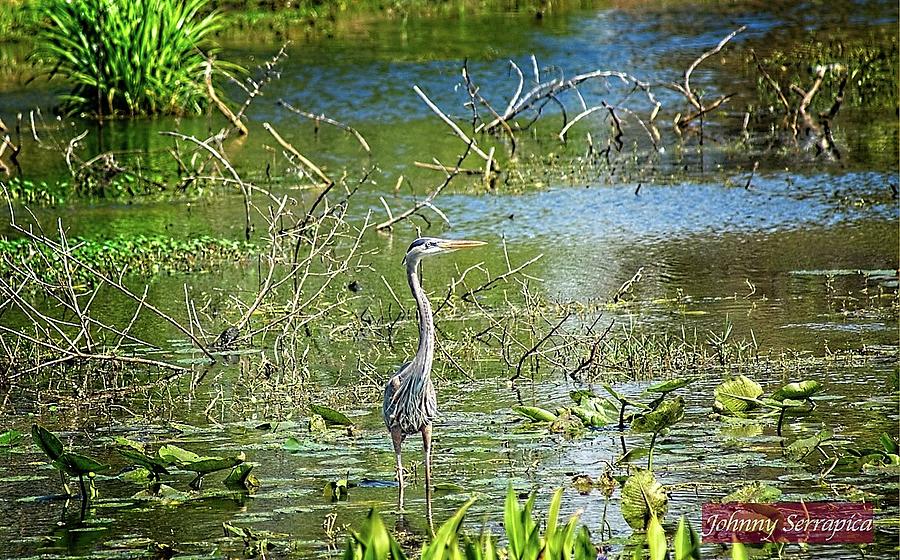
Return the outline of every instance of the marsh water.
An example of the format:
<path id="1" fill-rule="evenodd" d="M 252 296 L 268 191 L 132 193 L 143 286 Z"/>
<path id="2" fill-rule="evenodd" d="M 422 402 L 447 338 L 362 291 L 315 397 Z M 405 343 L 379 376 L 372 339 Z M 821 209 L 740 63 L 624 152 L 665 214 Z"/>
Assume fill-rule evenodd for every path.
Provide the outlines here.
<path id="1" fill-rule="evenodd" d="M 361 317 L 393 300 L 380 275 L 410 309 L 400 259 L 416 232 L 486 240 L 489 247 L 428 262 L 423 275 L 432 299 L 443 299 L 452 276 L 479 262 L 494 276 L 508 271 L 503 246 L 513 267 L 543 254 L 527 271 L 534 290 L 560 305 L 581 305 L 615 334 L 636 329 L 645 334 L 697 332 L 701 343 L 731 323 L 733 339 L 751 340 L 761 358 L 705 371 L 657 372 L 658 377 L 699 376 L 682 394 L 687 401 L 686 418 L 661 439 L 653 458 L 657 477 L 669 490 L 668 527 L 683 513 L 698 527 L 700 507 L 754 480 L 777 486 L 786 501 L 862 499 L 876 503 L 877 541 L 863 551 L 849 546 L 787 547 L 787 554 L 807 558 L 896 558 L 898 514 L 896 471 L 840 467 L 820 478 L 832 461 L 818 455 L 798 459 L 782 454 L 783 442 L 833 429 L 835 450 L 877 448 L 882 432 L 897 436 L 898 235 L 897 112 L 843 108 L 834 129 L 843 157 L 832 161 L 753 129 L 749 141 L 741 142 L 741 115 L 757 80 L 735 57 L 716 57 L 693 77 L 709 96 L 737 90 L 728 116 L 709 120 L 705 138 L 666 139 L 666 148 L 617 174 L 577 168 L 581 143 L 542 139 L 521 156 L 528 177 L 514 188 L 486 189 L 463 177 L 435 201 L 451 224 L 435 215 L 363 237 L 369 266 L 355 271 L 355 311 Z M 414 315 L 406 314 L 390 344 L 315 328 L 308 336 L 313 356 L 301 391 L 350 415 L 359 430 L 309 434 L 303 398 L 268 404 L 235 389 L 246 361 L 267 349 L 250 348 L 212 367 L 198 387 L 174 386 L 160 399 L 108 408 L 99 417 L 65 404 L 52 407 L 12 399 L 0 413 L 0 427 L 27 430 L 35 419 L 63 435 L 63 440 L 108 462 L 114 469 L 97 479 L 101 494 L 81 521 L 78 503 L 61 500 L 58 475 L 30 443 L 0 451 L 0 556 L 14 558 L 124 558 L 153 556 L 152 543 L 168 543 L 183 557 L 221 558 L 247 555 L 242 541 L 222 536 L 222 522 L 270 533 L 271 557 L 337 555 L 347 533 L 375 506 L 411 545 L 426 538 L 420 442 L 409 440 L 404 455 L 414 480 L 403 517 L 396 512 L 392 447 L 381 419 L 380 383 L 415 351 Z M 378 166 L 356 197 L 349 219 L 362 223 L 367 212 L 383 217 L 382 196 L 395 210 L 410 205 L 441 181 L 439 173 L 414 167 L 412 161 L 455 161 L 461 146 L 410 89 L 416 83 L 439 105 L 462 118 L 467 94 L 458 85 L 461 60 L 498 105 L 516 86 L 507 59 L 529 68 L 529 55 L 568 74 L 600 68 L 625 69 L 652 82 L 679 80 L 690 62 L 740 24 L 748 27 L 733 43 L 765 52 L 798 44 L 798 37 L 858 37 L 888 28 L 896 45 L 897 5 L 870 1 L 830 7 L 805 3 L 647 6 L 628 3 L 546 13 L 539 19 L 530 10 L 339 22 L 331 36 L 296 34 L 280 73 L 248 111 L 253 139 L 265 120 L 331 173 L 357 175 Z M 554 488 L 564 487 L 563 514 L 581 512 L 582 521 L 619 551 L 632 533 L 619 512 L 619 494 L 581 493 L 571 484 L 575 475 L 599 476 L 622 455 L 622 437 L 616 428 L 595 429 L 570 439 L 525 422 L 510 409 L 513 405 L 565 406 L 573 389 L 590 388 L 602 395 L 605 381 L 635 399 L 655 380 L 616 371 L 577 383 L 547 362 L 534 377 L 510 383 L 511 368 L 465 349 L 465 330 L 438 318 L 441 338 L 456 352 L 465 375 L 439 355 L 435 374 L 441 414 L 435 428 L 436 520 L 440 524 L 471 495 L 480 496 L 466 521 L 472 535 L 485 525 L 499 534 L 503 497 L 509 484 L 521 493 L 538 490 L 538 511 L 544 511 Z M 94 238 L 155 232 L 182 238 L 206 234 L 237 239 L 243 235 L 241 195 L 224 190 L 181 198 L 70 202 L 64 208 L 33 207 L 36 218 L 51 223 L 61 216 L 71 235 Z M 161 501 L 136 498 L 141 488 L 114 475 L 128 465 L 113 451 L 113 437 L 122 435 L 157 445 L 172 442 L 202 454 L 246 454 L 262 484 L 254 494 L 226 491 L 212 474 L 200 492 L 188 491 L 189 474 L 171 476 L 170 484 L 184 492 Z M 724 377 L 745 372 L 770 392 L 790 380 L 815 379 L 826 387 L 813 413 L 789 420 L 784 440 L 776 435 L 774 420 L 732 424 L 712 417 L 713 389 Z M 223 126 L 217 117 L 107 123 L 102 127 L 64 119 L 62 130 L 89 130 L 84 153 L 101 149 L 142 158 L 146 165 L 172 166 L 162 129 L 204 136 Z M 197 293 L 251 290 L 259 279 L 252 261 L 202 273 L 149 277 L 150 297 L 177 313 L 186 283 Z M 271 144 L 234 141 L 228 149 L 238 171 L 273 190 L 308 200 L 317 194 L 295 188 L 301 182 Z M 47 116 L 58 83 L 9 86 L 0 96 L 3 118 L 41 106 Z M 224 54 L 251 66 L 271 57 L 280 48 L 279 38 L 229 36 Z M 22 152 L 22 174 L 33 180 L 52 180 L 66 174 L 59 156 L 32 143 Z M 373 150 L 369 156 L 350 135 L 297 118 L 274 103 L 278 100 L 349 123 L 363 133 Z M 155 324 L 141 327 L 170 356 L 188 364 L 195 356 L 178 336 Z M 344 478 L 355 484 L 346 501 L 333 502 L 322 493 L 328 482 Z M 602 305 L 643 266 L 630 304 Z M 646 445 L 646 436 L 624 432 L 627 447 Z M 660 101 L 677 106 L 677 94 L 660 89 Z M 587 119 L 587 125 L 606 130 L 608 122 Z M 372 370 L 358 365 L 357 354 L 371 361 Z M 627 142 L 644 135 L 634 124 Z M 503 301 L 491 291 L 483 305 Z M 744 188 L 756 161 L 751 188 Z"/>

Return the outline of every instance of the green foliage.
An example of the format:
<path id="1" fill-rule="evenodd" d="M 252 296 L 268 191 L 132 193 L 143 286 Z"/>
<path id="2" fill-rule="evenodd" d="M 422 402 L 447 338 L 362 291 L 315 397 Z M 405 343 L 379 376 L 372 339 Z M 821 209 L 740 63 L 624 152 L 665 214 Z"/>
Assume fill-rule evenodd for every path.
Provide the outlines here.
<path id="1" fill-rule="evenodd" d="M 782 490 L 759 481 L 756 481 L 744 486 L 728 495 L 722 499 L 722 503 L 732 503 L 736 502 L 743 503 L 770 503 L 775 502 L 782 496 Z"/>
<path id="2" fill-rule="evenodd" d="M 659 520 L 652 512 L 647 527 L 647 540 L 649 551 L 650 560 L 665 560 L 667 553 L 667 544 L 665 532 Z"/>
<path id="3" fill-rule="evenodd" d="M 343 556 L 343 560 L 407 560 L 396 540 L 391 536 L 377 512 L 373 508 L 368 514 L 365 524 L 359 533 L 352 531 Z"/>
<path id="4" fill-rule="evenodd" d="M 64 451 L 64 447 L 61 441 L 52 433 L 39 425 L 35 424 L 32 427 L 32 437 L 36 445 L 48 456 L 51 461 L 56 461 L 60 459 Z"/>
<path id="5" fill-rule="evenodd" d="M 809 380 L 805 381 L 797 382 L 786 384 L 775 392 L 772 397 L 775 400 L 780 402 L 789 399 L 808 399 L 823 390 L 822 384 L 814 380 Z"/>
<path id="6" fill-rule="evenodd" d="M 514 406 L 511 410 L 527 418 L 536 422 L 552 422 L 557 419 L 557 415 L 549 411 L 542 408 L 530 406 Z"/>
<path id="7" fill-rule="evenodd" d="M 668 508 L 668 500 L 665 489 L 656 479 L 651 471 L 639 469 L 626 480 L 621 491 L 622 498 L 621 507 L 622 514 L 629 526 L 638 531 L 645 531 L 652 517 L 663 518 Z"/>
<path id="8" fill-rule="evenodd" d="M 488 533 L 484 533 L 475 541 L 460 532 L 465 514 L 475 501 L 472 497 L 438 529 L 433 540 L 424 546 L 421 555 L 422 560 L 495 560 L 500 557 L 515 560 L 596 560 L 598 551 L 591 541 L 590 533 L 584 525 L 577 530 L 577 516 L 572 516 L 565 525 L 558 524 L 558 515 L 561 507 L 562 489 L 557 490 L 551 501 L 543 535 L 538 524 L 531 515 L 536 495 L 532 494 L 524 504 L 520 504 L 514 491 L 510 488 L 507 495 L 504 513 L 504 526 L 508 543 L 506 551 L 498 550 L 494 538 Z M 360 533 L 352 531 L 343 556 L 344 560 L 406 560 L 405 556 L 397 543 L 386 529 L 378 514 L 371 510 Z"/>
<path id="9" fill-rule="evenodd" d="M 207 8 L 208 0 L 136 0 L 129 2 L 110 0 L 48 0 L 43 8 L 47 22 L 38 33 L 34 56 L 46 63 L 52 74 L 59 74 L 73 84 L 73 91 L 64 97 L 64 108 L 70 112 L 85 112 L 97 116 L 169 114 L 200 114 L 207 103 L 204 74 L 207 57 L 216 51 L 209 45 L 209 37 L 222 28 L 220 14 Z"/>
<path id="10" fill-rule="evenodd" d="M 21 439 L 23 438 L 23 434 L 17 430 L 11 429 L 0 434 L 0 447 L 12 447 L 18 444 Z"/>
<path id="11" fill-rule="evenodd" d="M 310 404 L 310 409 L 314 414 L 323 418 L 327 424 L 342 426 L 352 426 L 354 422 L 347 417 L 347 416 L 340 412 L 325 406 L 313 404 Z"/>
<path id="12" fill-rule="evenodd" d="M 673 546 L 674 548 L 674 560 L 700 560 L 700 548 L 701 540 L 699 536 L 684 516 L 681 516 L 674 538 Z"/>
<path id="13" fill-rule="evenodd" d="M 206 236 L 183 240 L 159 235 L 121 235 L 105 240 L 74 238 L 68 239 L 72 259 L 85 264 L 105 275 L 115 277 L 125 269 L 134 274 L 149 275 L 165 272 L 174 272 L 199 270 L 211 263 L 241 260 L 254 251 L 253 244 Z M 27 239 L 0 239 L 0 266 L 0 274 L 12 274 L 8 262 L 18 266 L 29 265 L 48 283 L 55 284 L 62 280 L 63 268 L 58 254 L 43 245 L 35 243 Z M 88 285 L 97 280 L 95 276 L 79 266 L 71 265 L 74 283 Z"/>
<path id="14" fill-rule="evenodd" d="M 459 545 L 459 534 L 461 525 L 466 512 L 474 502 L 476 498 L 471 498 L 449 519 L 441 526 L 431 543 L 427 544 L 422 551 L 422 560 L 447 560 L 459 558 L 460 554 Z"/>
<path id="15" fill-rule="evenodd" d="M 69 488 L 62 473 L 78 478 L 83 504 L 85 504 L 96 495 L 96 491 L 93 480 L 97 472 L 107 470 L 107 466 L 90 457 L 73 452 L 66 451 L 62 442 L 52 432 L 35 423 L 32 427 L 32 437 L 35 443 L 47 456 L 50 460 L 52 465 L 59 471 L 66 494 L 69 494 Z M 84 477 L 89 479 L 89 486 L 85 485 Z"/>
<path id="16" fill-rule="evenodd" d="M 756 406 L 754 401 L 763 394 L 763 388 L 757 383 L 744 375 L 740 375 L 727 380 L 714 389 L 715 401 L 713 407 L 716 412 L 728 415 L 740 415 Z"/>

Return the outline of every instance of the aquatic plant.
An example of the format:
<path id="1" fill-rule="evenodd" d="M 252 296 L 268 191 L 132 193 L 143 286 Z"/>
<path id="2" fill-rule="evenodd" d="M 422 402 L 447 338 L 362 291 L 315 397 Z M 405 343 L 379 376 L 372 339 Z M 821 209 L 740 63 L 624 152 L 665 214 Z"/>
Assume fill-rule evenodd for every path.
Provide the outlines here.
<path id="1" fill-rule="evenodd" d="M 652 471 L 652 465 L 653 451 L 657 437 L 664 430 L 670 427 L 679 421 L 684 417 L 685 402 L 683 397 L 679 396 L 674 399 L 663 402 L 656 408 L 636 417 L 633 421 L 631 427 L 631 431 L 639 433 L 652 433 L 649 451 L 648 460 L 648 469 Z"/>
<path id="2" fill-rule="evenodd" d="M 17 445 L 24 437 L 22 433 L 14 429 L 9 429 L 0 434 L 0 447 L 12 447 Z"/>
<path id="3" fill-rule="evenodd" d="M 663 518 L 668 508 L 668 498 L 665 488 L 659 483 L 650 470 L 638 469 L 625 481 L 622 487 L 622 503 L 621 508 L 622 514 L 629 526 L 638 531 L 645 531 L 652 517 Z"/>
<path id="4" fill-rule="evenodd" d="M 107 466 L 90 457 L 66 450 L 62 442 L 52 432 L 35 423 L 32 427 L 32 437 L 35 443 L 51 461 L 52 465 L 60 472 L 60 476 L 66 495 L 72 494 L 64 477 L 64 473 L 78 478 L 83 511 L 88 501 L 97 495 L 94 480 L 96 473 L 106 470 Z M 85 485 L 85 477 L 89 482 Z"/>
<path id="5" fill-rule="evenodd" d="M 121 115 L 184 114 L 200 114 L 209 101 L 204 76 L 207 59 L 216 52 L 208 38 L 223 27 L 219 13 L 208 9 L 208 0 L 137 0 L 133 2 L 119 2 L 111 0 L 86 0 L 82 1 L 50 0 L 42 6 L 48 23 L 37 33 L 34 57 L 46 63 L 51 75 L 59 74 L 74 85 L 72 91 L 63 97 L 63 109 L 70 113 L 78 112 L 90 114 L 98 118 Z M 233 70 L 238 68 L 232 64 L 214 63 L 216 68 Z"/>
<path id="6" fill-rule="evenodd" d="M 591 540 L 590 533 L 583 525 L 576 531 L 578 515 L 573 515 L 565 525 L 559 525 L 558 520 L 562 497 L 562 489 L 558 489 L 551 500 L 543 533 L 538 522 L 531 516 L 536 495 L 532 494 L 524 504 L 520 504 L 511 486 L 507 493 L 504 510 L 504 527 L 508 545 L 505 550 L 498 550 L 495 540 L 485 532 L 476 541 L 461 533 L 461 525 L 467 511 L 476 500 L 471 498 L 439 528 L 433 540 L 424 546 L 421 555 L 422 560 L 462 559 L 469 560 L 493 560 L 499 558 L 508 558 L 512 560 L 596 560 L 598 552 Z M 407 558 L 397 542 L 386 529 L 378 514 L 371 509 L 361 532 L 352 531 L 343 556 L 344 560 L 382 559 L 403 560 Z"/>
<path id="7" fill-rule="evenodd" d="M 145 275 L 167 272 L 199 270 L 210 264 L 240 260 L 255 252 L 255 245 L 222 238 L 203 236 L 191 239 L 178 239 L 161 235 L 127 235 L 123 234 L 107 239 L 71 238 L 67 241 L 71 248 L 70 257 L 107 276 L 116 277 L 125 269 L 134 274 Z M 50 247 L 36 243 L 28 239 L 0 239 L 0 271 L 4 274 L 16 274 L 15 268 L 31 268 L 48 284 L 58 284 L 65 279 L 62 257 Z M 81 285 L 92 285 L 99 280 L 86 266 L 72 266 L 70 272 L 73 281 Z"/>

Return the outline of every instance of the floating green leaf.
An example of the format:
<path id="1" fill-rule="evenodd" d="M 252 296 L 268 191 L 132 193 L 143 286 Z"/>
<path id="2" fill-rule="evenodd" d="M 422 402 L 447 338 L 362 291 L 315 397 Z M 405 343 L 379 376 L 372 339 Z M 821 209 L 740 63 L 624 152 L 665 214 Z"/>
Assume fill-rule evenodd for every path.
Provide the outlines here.
<path id="1" fill-rule="evenodd" d="M 822 384 L 814 380 L 808 380 L 806 381 L 796 382 L 787 384 L 780 388 L 773 394 L 772 398 L 777 401 L 783 401 L 786 399 L 807 399 L 823 390 Z"/>
<path id="2" fill-rule="evenodd" d="M 148 453 L 144 444 L 127 439 L 123 437 L 117 437 L 116 440 L 118 452 L 129 460 L 134 464 L 145 468 L 152 473 L 153 477 L 157 478 L 162 474 L 168 474 L 167 465 L 170 464 L 157 455 Z"/>
<path id="3" fill-rule="evenodd" d="M 463 487 L 457 484 L 449 482 L 438 482 L 433 485 L 434 490 L 437 491 L 452 493 L 459 493 L 464 491 Z"/>
<path id="4" fill-rule="evenodd" d="M 631 430 L 638 433 L 657 433 L 673 425 L 679 421 L 684 417 L 685 402 L 683 397 L 679 396 L 673 399 L 664 402 L 655 409 L 645 413 L 635 418 L 632 423 Z"/>
<path id="5" fill-rule="evenodd" d="M 197 460 L 188 462 L 180 463 L 179 468 L 196 473 L 202 476 L 210 473 L 232 468 L 244 462 L 246 457 L 242 451 L 239 455 L 232 457 L 201 457 Z"/>
<path id="6" fill-rule="evenodd" d="M 622 498 L 621 507 L 622 514 L 629 526 L 636 530 L 645 530 L 652 516 L 663 519 L 667 510 L 668 502 L 665 489 L 655 478 L 652 471 L 640 469 L 630 476 L 623 485 L 621 493 Z"/>
<path id="7" fill-rule="evenodd" d="M 53 461 L 59 460 L 63 453 L 64 449 L 62 442 L 52 433 L 39 425 L 35 424 L 32 427 L 32 437 L 34 441 L 43 452 Z"/>
<path id="8" fill-rule="evenodd" d="M 552 412 L 542 408 L 530 406 L 513 406 L 511 410 L 536 422 L 552 422 L 557 420 L 558 416 Z"/>
<path id="9" fill-rule="evenodd" d="M 74 476 L 82 476 L 105 471 L 109 467 L 87 456 L 72 452 L 64 452 L 57 461 L 63 466 L 68 473 Z"/>
<path id="10" fill-rule="evenodd" d="M 796 440 L 787 447 L 785 451 L 788 456 L 793 459 L 798 461 L 804 458 L 824 442 L 833 438 L 833 432 L 829 429 L 823 429 L 812 436 Z"/>
<path id="11" fill-rule="evenodd" d="M 165 444 L 158 450 L 158 454 L 161 460 L 167 465 L 173 465 L 180 466 L 183 464 L 193 462 L 199 460 L 201 457 L 197 454 L 174 445 L 170 444 Z"/>
<path id="12" fill-rule="evenodd" d="M 714 392 L 715 398 L 713 409 L 722 414 L 740 414 L 755 407 L 753 401 L 763 394 L 763 388 L 757 383 L 744 375 L 740 375 L 727 380 L 715 388 Z"/>
<path id="13" fill-rule="evenodd" d="M 651 386 L 646 389 L 646 392 L 653 393 L 659 393 L 666 394 L 691 384 L 695 380 L 692 378 L 676 378 L 674 379 L 668 380 Z"/>
<path id="14" fill-rule="evenodd" d="M 647 457 L 649 453 L 649 448 L 641 447 L 634 447 L 619 458 L 616 462 L 617 464 L 632 462 Z"/>
<path id="15" fill-rule="evenodd" d="M 347 416 L 340 412 L 325 406 L 313 404 L 309 405 L 311 411 L 325 419 L 326 423 L 334 425 L 349 426 L 353 425 L 353 422 Z"/>

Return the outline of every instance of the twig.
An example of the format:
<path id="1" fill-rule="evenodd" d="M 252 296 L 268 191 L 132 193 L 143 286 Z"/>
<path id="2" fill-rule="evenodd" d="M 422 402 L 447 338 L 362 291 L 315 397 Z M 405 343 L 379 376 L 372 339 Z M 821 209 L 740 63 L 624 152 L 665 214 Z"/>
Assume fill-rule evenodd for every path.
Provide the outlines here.
<path id="1" fill-rule="evenodd" d="M 380 223 L 375 226 L 376 230 L 390 229 L 394 224 L 406 219 L 425 207 L 429 207 L 434 209 L 433 200 L 447 187 L 454 177 L 459 174 L 458 168 L 467 155 L 472 146 L 470 143 L 465 152 L 461 155 L 454 168 L 445 170 L 446 176 L 444 181 L 439 185 L 424 199 L 418 202 L 405 211 Z"/>
<path id="2" fill-rule="evenodd" d="M 445 173 L 447 172 L 447 167 L 442 165 L 424 162 L 414 161 L 413 164 L 417 167 L 434 171 L 439 171 Z M 474 168 L 465 168 L 461 167 L 457 169 L 457 174 L 470 175 L 480 175 L 484 173 L 484 169 Z"/>
<path id="3" fill-rule="evenodd" d="M 418 85 L 414 85 L 413 89 L 432 111 L 448 125 L 455 134 L 467 144 L 467 153 L 470 150 L 475 152 L 478 156 L 487 161 L 490 157 L 476 145 L 475 140 L 470 138 L 460 129 L 458 125 L 454 122 L 430 100 L 426 94 L 420 89 Z"/>
<path id="4" fill-rule="evenodd" d="M 293 107 L 282 99 L 278 99 L 278 104 L 290 111 L 303 117 L 319 122 L 324 122 L 331 125 L 351 133 L 361 145 L 367 153 L 371 153 L 371 148 L 365 139 L 358 130 L 348 125 L 327 117 L 323 114 L 317 115 L 303 111 Z"/>
<path id="5" fill-rule="evenodd" d="M 472 296 L 489 289 L 495 284 L 517 273 L 541 259 L 544 255 L 542 253 L 519 266 L 504 273 L 498 276 L 479 287 L 465 293 L 462 297 L 463 300 L 468 301 L 472 301 Z"/>
<path id="6" fill-rule="evenodd" d="M 334 183 L 320 168 L 294 148 L 291 144 L 284 140 L 272 126 L 268 122 L 264 122 L 262 127 L 270 133 L 281 146 L 300 160 L 302 164 L 312 171 L 328 185 L 333 185 Z"/>
<path id="7" fill-rule="evenodd" d="M 208 59 L 206 62 L 206 68 L 204 73 L 204 77 L 208 96 L 213 102 L 219 110 L 231 123 L 238 131 L 240 135 L 244 136 L 248 135 L 248 129 L 236 114 L 235 115 L 227 105 L 220 99 L 216 93 L 212 83 L 212 61 Z"/>
<path id="8" fill-rule="evenodd" d="M 524 363 L 527 358 L 537 351 L 540 346 L 556 333 L 557 330 L 568 320 L 572 313 L 568 312 L 550 331 L 531 348 L 523 354 L 518 363 L 516 368 L 516 372 L 510 379 L 510 381 L 516 381 L 521 375 L 521 370 Z"/>
<path id="9" fill-rule="evenodd" d="M 727 43 L 733 39 L 736 35 L 746 30 L 746 26 L 741 26 L 721 40 L 715 47 L 701 54 L 688 68 L 685 72 L 683 85 L 676 83 L 669 84 L 671 88 L 683 94 L 690 104 L 695 107 L 696 111 L 686 117 L 677 116 L 675 120 L 676 129 L 682 129 L 691 121 L 715 109 L 732 97 L 734 94 L 725 95 L 708 106 L 704 106 L 691 87 L 690 82 L 691 75 L 698 66 L 705 60 L 721 51 Z"/>

